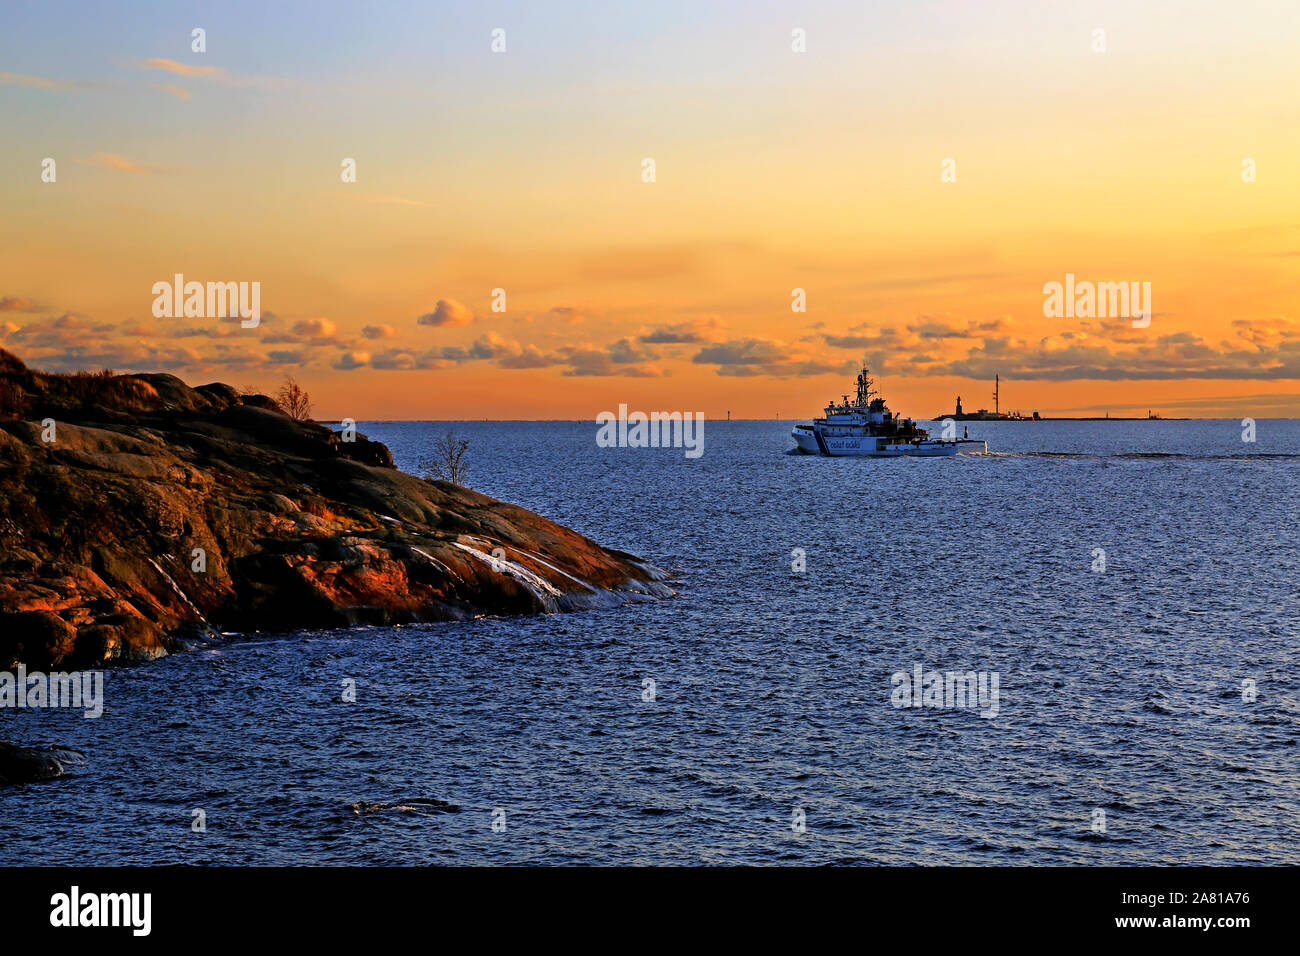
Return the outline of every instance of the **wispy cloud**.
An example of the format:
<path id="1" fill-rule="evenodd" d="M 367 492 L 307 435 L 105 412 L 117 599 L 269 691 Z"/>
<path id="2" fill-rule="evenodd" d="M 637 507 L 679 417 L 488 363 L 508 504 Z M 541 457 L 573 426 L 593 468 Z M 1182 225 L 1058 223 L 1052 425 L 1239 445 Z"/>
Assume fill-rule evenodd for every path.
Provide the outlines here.
<path id="1" fill-rule="evenodd" d="M 56 91 L 61 91 L 84 88 L 89 88 L 90 84 L 80 81 L 51 79 L 42 77 L 4 72 L 0 72 L 0 85 L 10 85 L 33 89 Z"/>
<path id="2" fill-rule="evenodd" d="M 190 64 L 166 58 L 156 57 L 142 60 L 136 59 L 119 60 L 117 65 L 129 69 L 165 72 L 174 76 L 192 80 L 211 82 L 231 87 L 254 88 L 302 88 L 303 84 L 280 77 L 266 76 L 254 76 L 235 74 L 222 67 Z"/>
<path id="3" fill-rule="evenodd" d="M 146 69 L 162 70 L 183 77 L 201 77 L 229 81 L 231 77 L 224 68 L 211 66 L 195 66 L 164 58 L 153 58 L 143 61 L 142 67 Z"/>
<path id="4" fill-rule="evenodd" d="M 880 291 L 930 289 L 946 286 L 985 283 L 1007 278 L 1009 274 L 1004 272 L 981 272 L 977 273 L 953 273 L 867 280 L 861 283 L 859 287 Z"/>
<path id="5" fill-rule="evenodd" d="M 151 88 L 165 92 L 177 98 L 188 101 L 192 98 L 190 92 L 173 84 L 157 83 L 148 84 Z"/>
<path id="6" fill-rule="evenodd" d="M 164 167 L 155 163 L 130 160 L 118 154 L 100 152 L 87 159 L 77 158 L 72 161 L 87 166 L 137 175 L 141 175 L 161 171 Z"/>

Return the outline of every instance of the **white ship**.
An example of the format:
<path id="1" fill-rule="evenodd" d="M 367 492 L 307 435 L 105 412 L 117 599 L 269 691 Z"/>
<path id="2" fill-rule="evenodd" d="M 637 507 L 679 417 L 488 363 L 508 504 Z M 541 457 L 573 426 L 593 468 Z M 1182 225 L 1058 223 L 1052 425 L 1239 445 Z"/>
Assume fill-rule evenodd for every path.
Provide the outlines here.
<path id="1" fill-rule="evenodd" d="M 944 457 L 987 452 L 987 441 L 966 438 L 931 439 L 927 430 L 918 427 L 912 420 L 895 416 L 872 388 L 873 381 L 865 364 L 857 377 L 856 397 L 852 404 L 846 394 L 841 404 L 831 403 L 825 409 L 825 416 L 807 424 L 796 425 L 791 433 L 801 453 L 835 456 L 893 457 L 898 456 Z"/>

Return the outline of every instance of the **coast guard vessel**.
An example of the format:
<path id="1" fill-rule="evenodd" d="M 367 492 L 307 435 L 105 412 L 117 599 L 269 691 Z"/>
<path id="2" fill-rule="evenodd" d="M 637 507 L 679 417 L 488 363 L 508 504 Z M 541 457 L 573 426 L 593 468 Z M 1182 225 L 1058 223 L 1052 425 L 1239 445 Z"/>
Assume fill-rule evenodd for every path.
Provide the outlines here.
<path id="1" fill-rule="evenodd" d="M 825 408 L 825 416 L 794 427 L 792 434 L 798 450 L 803 453 L 836 456 L 893 457 L 900 456 L 947 457 L 963 453 L 987 453 L 987 441 L 966 438 L 931 439 L 928 432 L 910 419 L 897 417 L 875 390 L 865 362 L 857 378 L 856 398 L 851 402 L 846 394 L 841 404 L 831 403 Z"/>

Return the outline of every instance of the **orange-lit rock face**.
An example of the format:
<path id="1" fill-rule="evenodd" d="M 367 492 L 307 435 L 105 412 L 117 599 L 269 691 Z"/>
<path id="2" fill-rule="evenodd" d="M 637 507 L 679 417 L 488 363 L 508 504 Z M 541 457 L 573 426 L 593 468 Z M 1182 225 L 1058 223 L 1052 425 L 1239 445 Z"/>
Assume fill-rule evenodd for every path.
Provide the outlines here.
<path id="1" fill-rule="evenodd" d="M 13 356 L 0 352 L 0 390 L 8 404 L 0 410 L 0 669 L 24 662 L 34 667 L 88 666 L 105 661 L 150 659 L 179 648 L 185 636 L 227 630 L 279 630 L 453 619 L 482 614 L 521 614 L 574 609 L 626 596 L 670 593 L 653 570 L 531 512 L 446 483 L 436 483 L 396 471 L 387 448 L 360 435 L 351 443 L 322 425 L 293 421 L 264 400 L 218 384 L 192 389 L 172 376 L 49 376 L 29 371 Z"/>

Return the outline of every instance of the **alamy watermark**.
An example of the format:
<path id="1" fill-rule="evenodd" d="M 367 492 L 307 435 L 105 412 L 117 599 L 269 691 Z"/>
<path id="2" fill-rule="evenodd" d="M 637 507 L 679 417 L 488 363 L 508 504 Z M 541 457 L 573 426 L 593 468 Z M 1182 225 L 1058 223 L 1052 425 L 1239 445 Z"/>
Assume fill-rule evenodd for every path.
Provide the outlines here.
<path id="1" fill-rule="evenodd" d="M 185 281 L 182 273 L 174 274 L 173 282 L 161 281 L 154 283 L 151 290 L 155 297 L 151 313 L 157 318 L 205 317 L 210 318 L 226 318 L 237 314 L 241 319 L 241 328 L 256 328 L 260 322 L 260 281 L 207 282 Z"/>
<path id="2" fill-rule="evenodd" d="M 1151 282 L 1076 282 L 1074 273 L 1066 273 L 1065 282 L 1050 281 L 1043 286 L 1044 296 L 1043 315 L 1050 318 L 1133 318 L 1132 328 L 1145 328 L 1150 325 L 1152 312 Z"/>
<path id="3" fill-rule="evenodd" d="M 594 420 L 600 427 L 596 436 L 596 445 L 602 448 L 623 447 L 632 448 L 685 448 L 685 458 L 698 458 L 704 453 L 704 413 L 654 412 L 628 411 L 627 404 L 619 404 L 618 413 L 601 411 Z"/>
<path id="4" fill-rule="evenodd" d="M 55 708 L 84 709 L 84 718 L 93 719 L 103 715 L 103 671 L 59 672 L 47 674 L 38 671 L 28 672 L 25 665 L 20 664 L 16 672 L 0 671 L 0 709 Z"/>
<path id="5" fill-rule="evenodd" d="M 99 893 L 83 892 L 74 884 L 67 893 L 55 893 L 50 900 L 51 910 L 49 923 L 54 928 L 105 927 L 129 928 L 136 937 L 149 936 L 151 931 L 152 894 L 147 892 Z"/>
<path id="6" fill-rule="evenodd" d="M 912 672 L 897 671 L 890 677 L 894 688 L 890 699 L 895 708 L 910 707 L 980 709 L 981 718 L 995 718 L 999 711 L 999 692 L 1000 676 L 998 672 L 952 671 L 927 670 L 919 663 L 914 665 Z"/>

